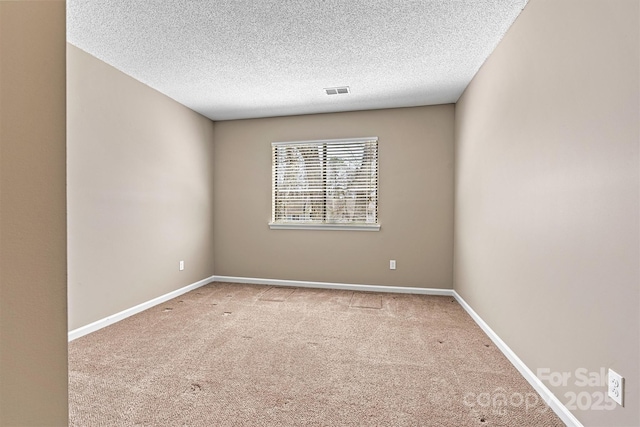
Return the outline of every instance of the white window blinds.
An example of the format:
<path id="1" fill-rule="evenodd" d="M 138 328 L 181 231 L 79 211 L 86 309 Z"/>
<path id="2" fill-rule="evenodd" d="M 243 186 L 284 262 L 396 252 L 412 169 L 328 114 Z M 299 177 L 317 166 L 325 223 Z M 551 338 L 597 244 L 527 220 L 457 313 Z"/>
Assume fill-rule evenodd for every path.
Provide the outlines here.
<path id="1" fill-rule="evenodd" d="M 328 226 L 379 229 L 377 214 L 378 196 L 378 160 L 377 137 L 334 140 L 283 142 L 272 142 L 272 165 L 273 169 L 272 186 L 272 228 L 290 228 L 286 225 L 311 225 L 305 228 L 324 228 Z"/>

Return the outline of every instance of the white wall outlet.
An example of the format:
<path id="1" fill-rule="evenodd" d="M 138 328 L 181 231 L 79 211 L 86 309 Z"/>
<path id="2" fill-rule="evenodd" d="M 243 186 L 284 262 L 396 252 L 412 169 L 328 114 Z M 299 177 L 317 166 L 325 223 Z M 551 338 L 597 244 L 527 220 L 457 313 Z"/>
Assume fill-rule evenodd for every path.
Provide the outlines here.
<path id="1" fill-rule="evenodd" d="M 612 370 L 610 368 L 608 371 L 608 396 L 617 403 L 622 406 L 624 406 L 624 378 Z"/>
<path id="2" fill-rule="evenodd" d="M 180 261 L 179 264 L 179 269 L 180 271 L 184 270 L 184 261 Z"/>
<path id="3" fill-rule="evenodd" d="M 390 260 L 389 265 L 390 270 L 395 270 L 396 268 L 396 260 Z"/>

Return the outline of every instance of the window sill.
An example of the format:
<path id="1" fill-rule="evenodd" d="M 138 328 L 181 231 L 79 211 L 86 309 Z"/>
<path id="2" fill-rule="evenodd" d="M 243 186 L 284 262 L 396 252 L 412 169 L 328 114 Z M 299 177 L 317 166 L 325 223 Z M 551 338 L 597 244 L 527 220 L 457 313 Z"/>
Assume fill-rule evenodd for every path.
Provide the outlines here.
<path id="1" fill-rule="evenodd" d="M 269 228 L 277 230 L 290 229 L 316 230 L 333 231 L 380 231 L 380 224 L 312 224 L 308 223 L 304 224 L 280 223 L 269 223 Z"/>

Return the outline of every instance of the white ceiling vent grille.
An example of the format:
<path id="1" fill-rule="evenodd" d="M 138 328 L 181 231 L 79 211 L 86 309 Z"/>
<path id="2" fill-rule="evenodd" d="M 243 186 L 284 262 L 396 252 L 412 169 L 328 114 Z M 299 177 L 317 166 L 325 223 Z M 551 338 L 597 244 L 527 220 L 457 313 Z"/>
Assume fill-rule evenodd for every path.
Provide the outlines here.
<path id="1" fill-rule="evenodd" d="M 346 94 L 350 93 L 349 87 L 347 86 L 343 86 L 345 87 L 341 87 L 325 88 L 324 90 L 327 95 Z"/>

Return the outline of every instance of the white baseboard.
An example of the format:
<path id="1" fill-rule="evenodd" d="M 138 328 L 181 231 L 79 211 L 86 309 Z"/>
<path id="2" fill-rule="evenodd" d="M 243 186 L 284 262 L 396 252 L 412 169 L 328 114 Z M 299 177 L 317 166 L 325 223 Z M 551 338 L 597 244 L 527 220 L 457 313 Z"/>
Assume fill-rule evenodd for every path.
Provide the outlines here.
<path id="1" fill-rule="evenodd" d="M 213 276 L 215 282 L 222 282 L 266 285 L 296 287 L 331 289 L 394 293 L 401 293 L 420 294 L 442 296 L 454 296 L 454 291 L 451 289 L 425 288 L 411 287 L 403 287 L 375 285 L 348 284 L 325 282 L 318 282 L 252 278 L 228 276 L 217 276 Z"/>
<path id="2" fill-rule="evenodd" d="M 485 333 L 494 343 L 521 374 L 567 426 L 578 427 L 584 427 L 579 421 L 526 365 L 510 348 L 488 325 L 470 306 L 457 292 L 453 291 L 453 295 L 460 304 Z"/>
<path id="3" fill-rule="evenodd" d="M 153 299 L 117 313 L 68 332 L 68 341 L 70 342 L 85 335 L 103 328 L 145 310 L 174 298 L 205 285 L 214 281 L 214 275 L 199 281 Z"/>

